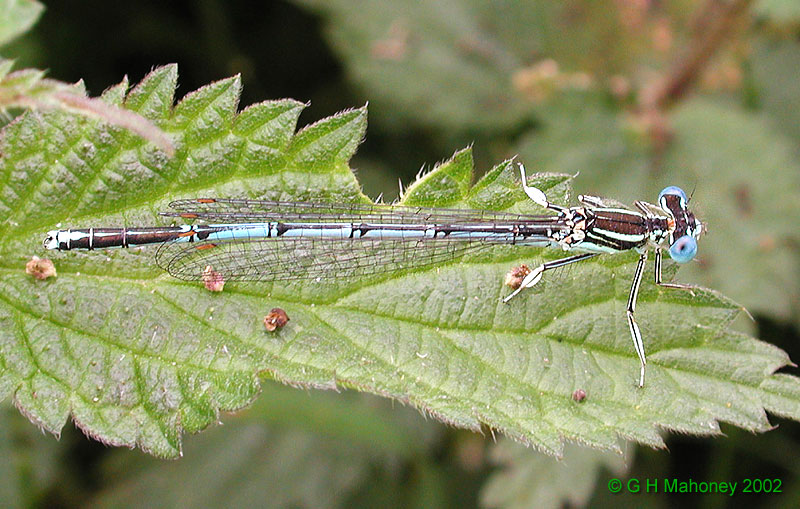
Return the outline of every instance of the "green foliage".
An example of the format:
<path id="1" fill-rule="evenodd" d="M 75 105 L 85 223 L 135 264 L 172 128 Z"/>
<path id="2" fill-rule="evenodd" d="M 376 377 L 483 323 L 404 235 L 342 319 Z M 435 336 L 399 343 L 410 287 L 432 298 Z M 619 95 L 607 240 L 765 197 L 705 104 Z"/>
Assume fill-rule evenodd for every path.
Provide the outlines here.
<path id="1" fill-rule="evenodd" d="M 437 428 L 412 415 L 412 410 L 390 406 L 355 393 L 309 393 L 265 382 L 262 393 L 251 409 L 234 416 L 226 417 L 225 424 L 208 430 L 201 436 L 187 440 L 185 457 L 179 462 L 165 462 L 149 457 L 119 452 L 110 456 L 106 462 L 106 490 L 93 501 L 99 505 L 164 507 L 175 506 L 283 507 L 292 506 L 323 508 L 342 507 L 370 482 L 378 484 L 370 474 L 374 471 L 390 472 L 395 457 L 410 461 L 422 456 L 434 442 Z M 383 490 L 396 487 L 386 482 Z"/>
<path id="2" fill-rule="evenodd" d="M 0 112 L 5 114 L 10 108 L 25 108 L 45 110 L 57 109 L 104 120 L 113 125 L 124 128 L 152 142 L 169 156 L 174 155 L 174 146 L 162 131 L 143 117 L 127 109 L 121 108 L 97 99 L 88 98 L 81 82 L 74 85 L 44 78 L 45 72 L 35 69 L 27 69 L 11 72 L 13 61 L 0 59 Z"/>
<path id="3" fill-rule="evenodd" d="M 626 473 L 630 458 L 624 458 L 621 453 L 600 452 L 573 446 L 566 448 L 563 462 L 541 455 L 532 455 L 524 447 L 507 440 L 498 443 L 492 451 L 491 460 L 502 468 L 490 478 L 483 490 L 482 501 L 484 506 L 493 508 L 498 507 L 511 509 L 535 507 L 544 509 L 549 508 L 560 508 L 566 506 L 582 507 L 586 505 L 595 488 L 595 480 L 601 469 L 605 468 L 614 472 L 615 476 L 619 477 Z"/>
<path id="4" fill-rule="evenodd" d="M 442 3 L 418 2 L 411 0 L 357 3 L 346 0 L 294 0 L 298 4 L 321 14 L 327 23 L 327 35 L 333 49 L 340 55 L 352 80 L 369 91 L 375 114 L 382 122 L 397 127 L 398 120 L 418 123 L 444 130 L 474 130 L 484 133 L 512 132 L 528 123 L 541 102 L 562 86 L 586 89 L 594 77 L 602 81 L 614 75 L 635 69 L 641 61 L 661 66 L 664 55 L 652 52 L 653 38 L 651 31 L 658 28 L 658 16 L 647 16 L 632 5 L 627 17 L 601 1 L 571 0 L 559 2 L 507 1 L 486 2 L 467 0 Z M 551 58 L 566 74 L 538 74 L 536 64 Z M 685 18 L 688 12 L 677 6 L 665 5 L 652 9 L 677 20 Z M 598 40 L 603 40 L 602 51 L 598 51 Z"/>
<path id="5" fill-rule="evenodd" d="M 64 453 L 64 443 L 59 444 L 59 448 L 53 447 L 53 440 L 34 427 L 7 402 L 0 407 L 0 454 L 4 460 L 0 466 L 0 499 L 6 507 L 33 507 L 40 503 L 48 487 L 58 482 L 65 482 L 70 475 L 62 467 L 61 457 Z"/>
<path id="6" fill-rule="evenodd" d="M 373 111 L 391 110 L 400 114 L 386 121 L 411 120 L 402 112 L 412 105 L 417 118 L 432 124 L 461 128 L 469 126 L 496 129 L 521 123 L 530 108 L 515 95 L 508 79 L 508 71 L 518 64 L 515 56 L 496 52 L 491 44 L 482 48 L 482 41 L 486 39 L 485 30 L 476 23 L 474 9 L 479 8 L 469 2 L 444 4 L 408 1 L 355 3 L 346 1 L 326 2 L 306 0 L 300 2 L 328 15 L 331 22 L 330 36 L 335 47 L 344 57 L 355 81 L 372 89 Z M 432 89 L 444 92 L 432 94 Z"/>
<path id="7" fill-rule="evenodd" d="M 159 456 L 174 457 L 181 453 L 181 431 L 199 431 L 218 419 L 219 412 L 244 408 L 257 395 L 260 375 L 307 387 L 349 387 L 402 400 L 445 422 L 476 431 L 486 425 L 548 453 L 560 456 L 565 438 L 597 448 L 619 451 L 620 437 L 660 448 L 659 428 L 704 435 L 719 433 L 718 420 L 756 432 L 770 429 L 764 410 L 800 420 L 800 384 L 796 377 L 772 374 L 789 360 L 779 349 L 728 329 L 741 308 L 713 291 L 699 288 L 692 293 L 643 285 L 637 310 L 648 353 L 648 384 L 637 389 L 638 362 L 631 346 L 624 311 L 636 254 L 602 257 L 577 265 L 558 281 L 549 280 L 504 306 L 503 274 L 513 265 L 563 257 L 559 252 L 503 247 L 481 250 L 438 267 L 346 281 L 305 281 L 228 285 L 219 295 L 163 275 L 152 264 L 152 249 L 56 253 L 57 279 L 36 282 L 21 271 L 26 257 L 39 253 L 43 233 L 59 224 L 65 227 L 162 224 L 157 212 L 173 199 L 201 196 L 243 196 L 279 200 L 367 202 L 347 164 L 366 128 L 366 108 L 345 111 L 294 133 L 303 104 L 290 100 L 263 102 L 236 113 L 240 87 L 238 77 L 219 81 L 189 94 L 171 109 L 178 71 L 172 66 L 158 69 L 127 93 L 127 82 L 107 90 L 104 100 L 127 107 L 157 124 L 172 137 L 178 150 L 172 160 L 143 140 L 116 127 L 61 112 L 30 112 L 3 130 L 0 206 L 9 219 L 2 224 L 0 303 L 0 395 L 13 395 L 16 406 L 35 423 L 56 434 L 70 415 L 86 433 L 108 444 L 140 447 Z M 472 157 L 467 148 L 410 186 L 402 204 L 539 212 L 521 190 L 510 161 L 499 164 L 471 187 Z M 554 202 L 567 203 L 570 179 L 564 175 L 540 174 L 531 178 Z M 272 306 L 284 308 L 292 319 L 279 333 L 265 333 L 260 320 Z M 588 395 L 580 404 L 570 398 L 576 388 Z"/>
<path id="8" fill-rule="evenodd" d="M 14 38 L 27 31 L 38 19 L 43 9 L 43 5 L 35 0 L 0 0 L 0 45 L 4 45 Z"/>
<path id="9" fill-rule="evenodd" d="M 800 4 L 793 0 L 760 0 L 756 6 L 756 12 L 760 15 L 775 23 L 797 23 L 800 18 Z"/>
<path id="10" fill-rule="evenodd" d="M 789 138 L 796 147 L 800 142 L 800 82 L 795 71 L 800 67 L 800 43 L 789 38 L 773 40 L 766 38 L 759 38 L 754 45 L 754 55 L 752 59 L 752 77 L 756 103 L 766 113 L 765 117 L 773 122 L 777 132 Z M 800 2 L 796 4 L 800 9 Z"/>

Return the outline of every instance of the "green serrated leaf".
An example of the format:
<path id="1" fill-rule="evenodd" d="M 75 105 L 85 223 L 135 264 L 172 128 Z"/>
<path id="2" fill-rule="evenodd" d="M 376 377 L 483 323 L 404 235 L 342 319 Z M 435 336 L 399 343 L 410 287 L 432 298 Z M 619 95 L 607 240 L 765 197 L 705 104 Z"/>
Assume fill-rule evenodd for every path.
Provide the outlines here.
<path id="1" fill-rule="evenodd" d="M 420 176 L 405 192 L 400 203 L 404 205 L 415 206 L 431 206 L 435 204 L 440 207 L 446 207 L 463 202 L 469 191 L 472 175 L 472 150 L 468 148 L 458 152 L 449 160 L 437 166 L 430 172 Z"/>
<path id="2" fill-rule="evenodd" d="M 506 439 L 494 445 L 491 451 L 491 460 L 503 469 L 490 477 L 481 494 L 482 505 L 486 507 L 507 509 L 536 507 L 544 509 L 568 506 L 581 507 L 586 505 L 594 490 L 597 478 L 602 469 L 609 469 L 617 476 L 621 476 L 626 472 L 631 460 L 620 453 L 602 452 L 583 449 L 573 445 L 566 448 L 563 462 L 559 461 L 522 447 Z"/>
<path id="3" fill-rule="evenodd" d="M 11 40 L 25 32 L 36 23 L 44 8 L 42 4 L 34 0 L 0 0 L 0 45 L 4 45 Z"/>
<path id="4" fill-rule="evenodd" d="M 127 108 L 138 113 L 143 116 L 152 120 L 158 120 L 168 118 L 172 111 L 178 74 L 177 65 L 172 64 L 158 68 L 150 73 L 137 85 L 130 91 L 125 100 L 125 104 Z"/>
<path id="5" fill-rule="evenodd" d="M 366 107 L 358 109 L 349 110 L 306 127 L 297 133 L 288 149 L 289 155 L 293 164 L 296 168 L 310 172 L 325 172 L 324 168 L 335 166 L 344 166 L 355 152 L 363 137 L 366 127 Z"/>
<path id="6" fill-rule="evenodd" d="M 110 125 L 124 130 L 123 134 L 141 136 L 140 141 L 147 140 L 151 142 L 165 154 L 172 156 L 175 150 L 172 140 L 151 122 L 142 116 L 118 106 L 124 89 L 116 94 L 117 104 L 113 103 L 114 99 L 113 92 L 108 94 L 105 100 L 86 97 L 86 91 L 83 81 L 71 84 L 44 78 L 44 72 L 34 69 L 25 69 L 7 74 L 8 61 L 4 61 L 0 73 L 4 76 L 0 80 L 0 111 L 5 112 L 11 108 L 20 108 L 40 110 L 60 110 L 106 121 Z"/>
<path id="7" fill-rule="evenodd" d="M 129 88 L 129 82 L 126 75 L 121 82 L 106 89 L 101 96 L 103 100 L 110 104 L 117 106 L 122 106 Z"/>
<path id="8" fill-rule="evenodd" d="M 561 251 L 505 246 L 480 250 L 436 267 L 339 281 L 300 281 L 229 285 L 220 294 L 164 276 L 152 263 L 153 249 L 52 253 L 59 277 L 39 282 L 22 272 L 27 257 L 41 251 L 43 233 L 56 227 L 167 224 L 157 213 L 172 199 L 201 196 L 234 196 L 285 200 L 367 202 L 346 162 L 364 135 L 366 109 L 348 110 L 293 133 L 301 105 L 292 101 L 266 102 L 237 115 L 238 79 L 223 80 L 190 94 L 173 110 L 162 109 L 173 97 L 174 67 L 154 71 L 124 102 L 146 111 L 180 141 L 175 159 L 162 159 L 139 140 L 116 129 L 60 112 L 29 113 L 4 129 L 0 147 L 0 203 L 6 216 L 0 250 L 0 387 L 32 421 L 56 434 L 70 416 L 89 435 L 112 445 L 136 445 L 161 457 L 180 455 L 182 431 L 196 431 L 218 420 L 218 414 L 248 405 L 259 391 L 258 374 L 301 386 L 354 388 L 407 401 L 438 419 L 474 430 L 486 425 L 551 454 L 560 455 L 564 438 L 597 448 L 618 450 L 619 437 L 661 447 L 660 429 L 716 435 L 720 420 L 757 432 L 771 429 L 763 409 L 797 419 L 797 377 L 771 374 L 789 361 L 782 351 L 727 329 L 741 308 L 715 292 L 698 288 L 692 293 L 643 284 L 636 310 L 648 353 L 648 381 L 645 389 L 637 389 L 638 361 L 630 343 L 625 308 L 637 253 L 596 258 L 579 264 L 502 305 L 504 273 L 512 266 L 563 257 Z M 411 195 L 431 205 L 521 211 L 535 210 L 521 191 L 511 162 L 500 164 L 469 190 L 472 166 L 468 151 L 461 151 L 411 187 Z M 569 196 L 569 179 L 563 175 L 536 174 L 529 179 L 559 203 Z M 273 306 L 285 309 L 292 321 L 274 334 L 263 331 L 262 318 Z M 571 398 L 577 388 L 588 394 L 580 405 Z M 267 169 L 253 172 L 263 154 Z M 458 187 L 448 195 L 443 182 Z"/>
<path id="9" fill-rule="evenodd" d="M 37 69 L 22 69 L 5 75 L 3 81 L 3 87 L 12 90 L 17 89 L 22 90 L 30 88 L 38 83 L 44 78 L 45 72 Z"/>

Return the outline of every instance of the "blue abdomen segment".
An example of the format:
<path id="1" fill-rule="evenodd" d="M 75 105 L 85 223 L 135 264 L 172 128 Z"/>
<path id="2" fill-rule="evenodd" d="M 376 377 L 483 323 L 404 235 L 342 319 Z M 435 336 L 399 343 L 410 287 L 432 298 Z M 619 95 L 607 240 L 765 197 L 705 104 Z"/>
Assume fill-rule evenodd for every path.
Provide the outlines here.
<path id="1" fill-rule="evenodd" d="M 204 240 L 209 242 L 222 241 L 243 241 L 272 238 L 336 240 L 358 239 L 387 240 L 445 239 L 456 241 L 480 241 L 509 244 L 517 242 L 526 245 L 549 245 L 549 239 L 539 235 L 522 236 L 514 231 L 518 229 L 512 225 L 466 225 L 422 224 L 410 225 L 359 223 L 323 223 L 317 222 L 299 223 L 269 222 L 267 223 L 217 224 L 196 227 L 194 241 Z"/>

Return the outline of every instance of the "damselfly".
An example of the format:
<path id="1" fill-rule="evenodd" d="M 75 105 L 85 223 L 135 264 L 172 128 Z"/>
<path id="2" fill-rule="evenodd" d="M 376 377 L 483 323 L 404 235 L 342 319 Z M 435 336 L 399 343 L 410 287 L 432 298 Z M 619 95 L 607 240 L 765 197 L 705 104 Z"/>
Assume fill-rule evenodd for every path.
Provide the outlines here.
<path id="1" fill-rule="evenodd" d="M 635 250 L 640 253 L 627 302 L 627 321 L 640 365 L 639 387 L 644 385 L 646 358 L 641 334 L 634 316 L 636 302 L 649 250 L 655 249 L 655 283 L 670 288 L 690 288 L 685 285 L 661 282 L 662 246 L 666 240 L 670 257 L 681 264 L 692 260 L 697 252 L 697 239 L 703 231 L 702 223 L 688 210 L 689 199 L 679 187 L 668 187 L 660 193 L 657 205 L 637 200 L 634 211 L 593 196 L 577 196 L 581 206 L 565 207 L 550 203 L 543 191 L 528 185 L 523 164 L 519 164 L 523 190 L 533 202 L 556 213 L 549 215 L 528 215 L 472 210 L 266 201 L 239 199 L 199 199 L 171 202 L 172 211 L 161 215 L 200 220 L 203 224 L 140 228 L 92 228 L 49 231 L 43 247 L 60 250 L 110 248 L 162 243 L 156 254 L 157 263 L 174 277 L 186 280 L 200 280 L 209 266 L 227 281 L 263 281 L 338 278 L 387 272 L 444 263 L 476 247 L 503 244 L 522 246 L 552 246 L 581 253 L 539 265 L 524 278 L 518 288 L 502 300 L 506 303 L 523 289 L 537 285 L 544 272 L 603 254 Z"/>

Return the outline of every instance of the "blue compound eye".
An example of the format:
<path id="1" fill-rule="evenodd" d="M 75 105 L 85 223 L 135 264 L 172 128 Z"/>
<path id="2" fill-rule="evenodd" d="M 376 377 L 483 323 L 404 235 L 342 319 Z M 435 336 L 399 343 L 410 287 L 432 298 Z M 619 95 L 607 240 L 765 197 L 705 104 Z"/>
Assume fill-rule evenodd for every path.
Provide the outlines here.
<path id="1" fill-rule="evenodd" d="M 682 199 L 682 203 L 685 207 L 685 204 L 689 202 L 687 196 L 682 189 L 676 186 L 669 186 L 661 191 L 658 198 L 659 204 L 663 196 L 669 194 L 673 195 L 677 195 Z"/>
<path id="2" fill-rule="evenodd" d="M 684 235 L 675 241 L 669 248 L 669 253 L 672 259 L 679 263 L 685 263 L 690 261 L 695 257 L 697 250 L 697 243 L 695 238 L 689 235 Z"/>

